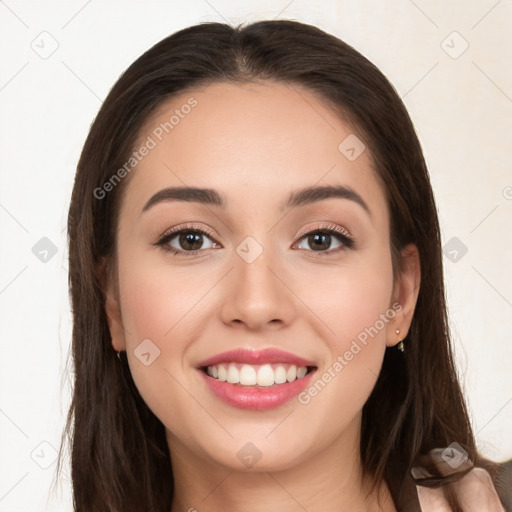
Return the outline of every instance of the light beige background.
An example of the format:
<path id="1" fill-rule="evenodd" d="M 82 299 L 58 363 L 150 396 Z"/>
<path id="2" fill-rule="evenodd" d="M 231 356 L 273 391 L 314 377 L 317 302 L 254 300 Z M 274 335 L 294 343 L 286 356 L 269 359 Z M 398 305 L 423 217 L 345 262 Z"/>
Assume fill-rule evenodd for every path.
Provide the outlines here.
<path id="1" fill-rule="evenodd" d="M 318 1 L 289 0 L 230 2 L 226 0 L 103 2 L 96 0 L 49 2 L 2 0 L 0 4 L 0 224 L 1 228 L 0 305 L 0 511 L 71 510 L 70 481 L 63 479 L 61 496 L 48 495 L 70 393 L 66 361 L 71 333 L 67 286 L 66 217 L 77 160 L 90 124 L 108 91 L 124 68 L 154 43 L 180 28 L 203 21 L 242 22 L 276 17 L 301 20 L 316 25 L 348 42 L 379 66 L 402 96 L 415 124 L 426 155 L 437 200 L 446 254 L 444 259 L 450 311 L 458 358 L 480 448 L 487 455 L 500 461 L 512 457 L 512 277 L 511 264 L 512 242 L 512 0 L 446 1 L 442 0 L 344 1 Z M 57 253 L 43 263 L 31 250 L 43 236 L 52 241 Z"/>

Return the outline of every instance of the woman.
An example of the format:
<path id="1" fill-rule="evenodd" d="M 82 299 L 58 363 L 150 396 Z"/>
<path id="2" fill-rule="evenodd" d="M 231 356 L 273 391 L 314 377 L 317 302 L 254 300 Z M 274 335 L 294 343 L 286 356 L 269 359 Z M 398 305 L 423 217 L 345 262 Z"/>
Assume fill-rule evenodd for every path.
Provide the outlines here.
<path id="1" fill-rule="evenodd" d="M 69 214 L 69 274 L 74 322 L 72 347 L 77 379 L 65 433 L 72 439 L 72 475 L 75 506 L 78 511 L 348 510 L 353 511 L 503 510 L 504 492 L 497 466 L 478 455 L 467 411 L 455 371 L 447 324 L 438 218 L 425 162 L 409 116 L 394 89 L 378 69 L 350 46 L 312 26 L 290 21 L 264 21 L 237 28 L 211 22 L 187 28 L 161 41 L 132 64 L 111 90 L 91 128 L 79 162 Z"/>

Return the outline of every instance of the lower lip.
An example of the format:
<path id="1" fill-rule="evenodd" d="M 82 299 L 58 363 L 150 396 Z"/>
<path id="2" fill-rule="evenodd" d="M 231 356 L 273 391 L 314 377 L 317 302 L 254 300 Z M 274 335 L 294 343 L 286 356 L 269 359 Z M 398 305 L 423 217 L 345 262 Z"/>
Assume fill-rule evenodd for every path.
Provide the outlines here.
<path id="1" fill-rule="evenodd" d="M 284 404 L 303 391 L 309 384 L 316 369 L 312 370 L 305 376 L 290 383 L 279 384 L 267 387 L 245 386 L 240 386 L 216 379 L 207 375 L 201 368 L 199 371 L 211 391 L 226 403 L 236 408 L 262 411 L 276 408 Z"/>

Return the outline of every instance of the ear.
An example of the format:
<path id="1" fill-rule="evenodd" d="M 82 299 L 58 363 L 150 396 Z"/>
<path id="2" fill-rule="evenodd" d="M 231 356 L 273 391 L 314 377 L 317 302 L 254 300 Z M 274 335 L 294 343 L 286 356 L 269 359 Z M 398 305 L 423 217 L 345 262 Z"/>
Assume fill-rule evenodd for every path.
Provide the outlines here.
<path id="1" fill-rule="evenodd" d="M 117 279 L 114 272 L 110 270 L 110 266 L 107 266 L 106 261 L 103 259 L 100 264 L 100 274 L 102 277 L 101 281 L 104 287 L 105 293 L 105 311 L 107 318 L 113 348 L 118 352 L 126 349 L 126 344 L 125 335 L 121 312 Z"/>
<path id="2" fill-rule="evenodd" d="M 401 269 L 400 274 L 396 277 L 391 304 L 397 304 L 400 306 L 395 306 L 396 314 L 392 321 L 388 324 L 387 337 L 387 346 L 393 346 L 406 337 L 410 328 L 419 292 L 421 279 L 421 272 L 419 252 L 415 244 L 408 244 L 401 252 Z M 400 330 L 398 336 L 396 330 Z"/>

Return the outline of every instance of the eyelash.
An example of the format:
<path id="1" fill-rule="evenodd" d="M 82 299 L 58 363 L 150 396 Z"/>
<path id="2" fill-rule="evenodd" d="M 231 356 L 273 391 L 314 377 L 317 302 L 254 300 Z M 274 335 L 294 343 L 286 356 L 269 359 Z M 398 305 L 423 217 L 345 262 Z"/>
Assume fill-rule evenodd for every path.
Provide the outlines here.
<path id="1" fill-rule="evenodd" d="M 216 243 L 212 234 L 194 225 L 186 225 L 178 228 L 174 228 L 163 234 L 159 240 L 154 245 L 159 246 L 164 250 L 171 253 L 175 256 L 184 255 L 185 257 L 194 256 L 206 249 L 192 250 L 194 251 L 177 250 L 167 245 L 174 237 L 183 233 L 191 233 L 205 235 L 211 239 Z M 355 243 L 354 239 L 350 237 L 344 229 L 333 226 L 319 226 L 319 227 L 305 233 L 299 237 L 299 241 L 309 236 L 316 234 L 324 234 L 333 235 L 343 244 L 342 247 L 325 251 L 307 251 L 310 252 L 317 252 L 316 256 L 321 257 L 327 254 L 329 255 L 341 251 L 355 248 Z"/>

